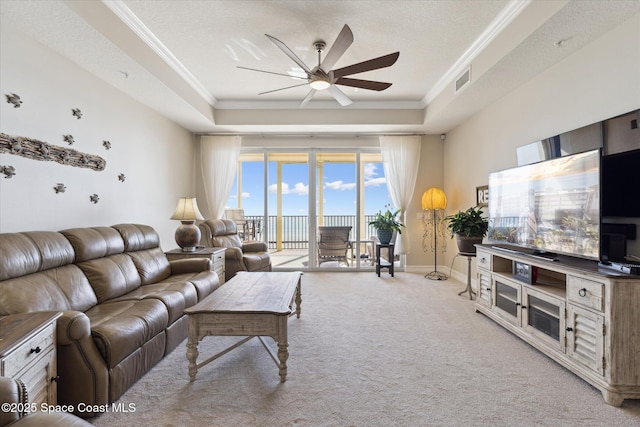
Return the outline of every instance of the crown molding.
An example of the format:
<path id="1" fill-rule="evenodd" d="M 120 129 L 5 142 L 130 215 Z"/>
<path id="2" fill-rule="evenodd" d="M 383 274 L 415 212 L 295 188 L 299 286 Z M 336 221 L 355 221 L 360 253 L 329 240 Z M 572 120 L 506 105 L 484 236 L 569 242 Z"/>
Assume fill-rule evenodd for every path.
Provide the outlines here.
<path id="1" fill-rule="evenodd" d="M 423 105 L 428 105 L 454 80 L 458 78 L 478 55 L 530 4 L 533 0 L 512 0 L 496 17 L 489 25 L 453 65 L 428 92 L 423 100 Z"/>
<path id="2" fill-rule="evenodd" d="M 207 89 L 172 53 L 153 33 L 126 5 L 123 0 L 102 0 L 102 3 L 108 8 L 126 25 L 165 62 L 188 84 L 204 99 L 212 106 L 215 106 L 217 100 Z"/>

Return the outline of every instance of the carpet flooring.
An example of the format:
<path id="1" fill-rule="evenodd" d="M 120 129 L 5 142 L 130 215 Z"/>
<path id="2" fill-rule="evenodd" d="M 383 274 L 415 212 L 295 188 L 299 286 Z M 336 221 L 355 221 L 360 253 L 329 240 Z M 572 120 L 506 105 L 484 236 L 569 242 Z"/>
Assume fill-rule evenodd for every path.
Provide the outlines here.
<path id="1" fill-rule="evenodd" d="M 127 408 L 132 403 L 136 411 L 105 413 L 89 421 L 99 426 L 503 426 L 640 426 L 640 400 L 626 400 L 621 408 L 609 406 L 603 400 L 600 392 L 484 316 L 476 312 L 468 296 L 457 296 L 465 285 L 455 280 L 431 281 L 418 274 L 397 273 L 395 279 L 385 274 L 379 279 L 374 273 L 304 273 L 302 280 L 302 316 L 289 318 L 289 352 L 287 381 L 280 384 L 277 366 L 256 338 L 200 369 L 194 382 L 189 382 L 184 343 L 166 357 L 122 396 L 118 402 Z M 207 337 L 199 345 L 201 361 L 238 339 L 229 337 Z M 276 345 L 268 337 L 266 343 Z"/>

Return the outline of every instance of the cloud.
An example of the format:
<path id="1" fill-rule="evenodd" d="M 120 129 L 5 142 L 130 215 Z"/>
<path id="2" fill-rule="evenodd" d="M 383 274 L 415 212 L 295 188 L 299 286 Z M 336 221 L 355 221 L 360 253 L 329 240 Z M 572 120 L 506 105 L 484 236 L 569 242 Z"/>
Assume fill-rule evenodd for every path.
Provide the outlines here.
<path id="1" fill-rule="evenodd" d="M 250 198 L 250 193 L 248 192 L 242 192 L 241 197 L 244 198 Z M 234 194 L 229 197 L 232 199 L 237 199 L 237 194 Z"/>
<path id="2" fill-rule="evenodd" d="M 379 177 L 377 172 L 378 164 L 374 163 L 365 163 L 364 168 L 364 184 L 366 188 L 370 186 L 374 187 L 386 184 L 386 177 Z"/>
<path id="3" fill-rule="evenodd" d="M 355 183 L 344 183 L 343 181 L 339 180 L 338 181 L 330 182 L 326 182 L 325 184 L 325 188 L 332 190 L 337 190 L 342 191 L 355 189 L 356 185 Z"/>
<path id="4" fill-rule="evenodd" d="M 378 166 L 374 163 L 365 163 L 364 168 L 364 174 L 365 180 L 367 180 L 377 176 L 378 175 L 376 171 L 377 167 Z"/>
<path id="5" fill-rule="evenodd" d="M 282 182 L 282 195 L 290 194 L 303 195 L 308 195 L 309 191 L 308 185 L 306 185 L 300 182 L 295 184 L 293 188 L 290 187 L 288 183 Z M 269 193 L 277 193 L 277 184 L 273 184 L 269 186 Z"/>
<path id="6" fill-rule="evenodd" d="M 365 184 L 364 182 L 365 187 L 374 186 L 386 185 L 386 178 L 384 177 L 377 177 L 379 178 L 374 178 L 365 180 Z"/>

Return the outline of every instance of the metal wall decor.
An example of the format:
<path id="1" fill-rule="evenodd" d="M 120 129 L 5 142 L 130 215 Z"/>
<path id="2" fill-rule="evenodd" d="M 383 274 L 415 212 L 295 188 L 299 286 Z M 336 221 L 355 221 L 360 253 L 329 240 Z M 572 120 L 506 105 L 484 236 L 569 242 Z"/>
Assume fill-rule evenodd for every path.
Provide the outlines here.
<path id="1" fill-rule="evenodd" d="M 14 166 L 9 165 L 0 165 L 0 173 L 1 173 L 5 175 L 5 179 L 9 179 L 16 175 Z"/>
<path id="2" fill-rule="evenodd" d="M 104 170 L 106 166 L 106 160 L 99 156 L 84 153 L 71 149 L 53 145 L 32 138 L 11 136 L 0 132 L 0 153 L 6 153 L 13 154 L 32 159 L 42 161 L 54 161 L 68 166 L 87 168 L 98 171 Z"/>
<path id="3" fill-rule="evenodd" d="M 107 151 L 108 150 L 111 148 L 111 142 L 107 140 L 105 140 L 103 141 L 103 145 Z"/>
<path id="4" fill-rule="evenodd" d="M 99 200 L 99 196 L 96 194 L 92 194 L 90 197 L 90 202 L 97 204 Z"/>
<path id="5" fill-rule="evenodd" d="M 13 104 L 14 108 L 20 108 L 23 102 L 20 97 L 20 96 L 14 93 L 10 93 L 12 94 L 5 94 L 8 103 L 9 103 Z"/>
<path id="6" fill-rule="evenodd" d="M 124 182 L 126 178 L 125 174 L 122 173 L 118 175 L 118 179 L 120 182 Z"/>
<path id="7" fill-rule="evenodd" d="M 77 119 L 81 119 L 82 117 L 82 113 L 80 109 L 76 108 L 74 108 L 73 110 L 72 108 L 72 113 Z"/>
<path id="8" fill-rule="evenodd" d="M 63 137 L 64 141 L 68 143 L 68 145 L 73 145 L 74 141 L 74 137 L 71 135 L 64 135 Z"/>
<path id="9" fill-rule="evenodd" d="M 66 191 L 66 186 L 62 183 L 57 183 L 53 188 L 56 194 L 63 193 Z"/>

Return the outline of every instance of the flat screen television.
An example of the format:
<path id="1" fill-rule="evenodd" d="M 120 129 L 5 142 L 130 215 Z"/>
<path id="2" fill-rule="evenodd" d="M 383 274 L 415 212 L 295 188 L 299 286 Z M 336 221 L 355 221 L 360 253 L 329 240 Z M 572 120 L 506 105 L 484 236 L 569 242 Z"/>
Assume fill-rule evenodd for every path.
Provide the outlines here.
<path id="1" fill-rule="evenodd" d="M 533 253 L 553 255 L 560 254 L 589 259 L 599 260 L 600 236 L 600 174 L 601 150 L 597 149 L 492 173 L 489 176 L 489 227 L 487 238 L 489 242 L 516 246 L 533 250 Z"/>
<path id="2" fill-rule="evenodd" d="M 637 188 L 639 175 L 638 168 L 640 164 L 640 149 L 618 153 L 602 157 L 602 213 L 603 217 L 632 217 L 636 218 L 640 217 L 640 196 Z"/>

